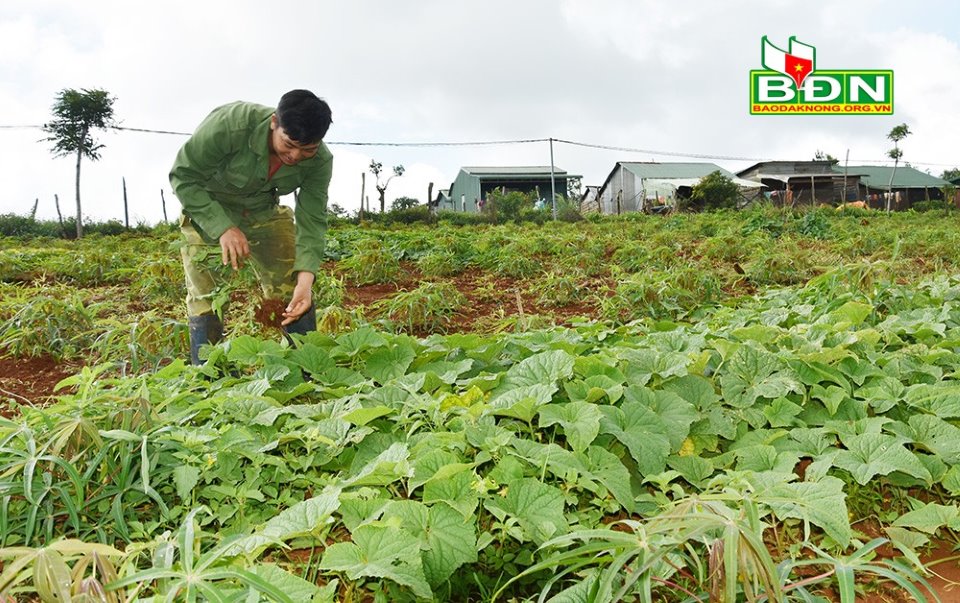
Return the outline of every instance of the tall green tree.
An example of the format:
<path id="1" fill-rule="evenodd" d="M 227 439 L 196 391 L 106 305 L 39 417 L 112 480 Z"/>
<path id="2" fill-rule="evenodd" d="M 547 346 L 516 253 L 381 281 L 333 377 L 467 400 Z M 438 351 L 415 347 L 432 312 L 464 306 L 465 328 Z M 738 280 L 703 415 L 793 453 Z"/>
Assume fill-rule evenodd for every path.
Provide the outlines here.
<path id="1" fill-rule="evenodd" d="M 411 209 L 420 205 L 419 199 L 405 196 L 400 196 L 391 202 L 391 211 L 397 211 Z"/>
<path id="2" fill-rule="evenodd" d="M 886 212 L 891 211 L 891 204 L 893 196 L 892 185 L 899 160 L 903 156 L 903 151 L 899 147 L 899 142 L 911 133 L 906 123 L 896 126 L 888 133 L 887 138 L 895 143 L 894 149 L 889 150 L 887 155 L 895 161 L 888 185 L 888 193 L 886 201 Z"/>
<path id="3" fill-rule="evenodd" d="M 381 177 L 383 173 L 383 167 L 382 163 L 372 159 L 368 170 L 376 176 L 376 188 L 379 194 L 380 210 L 381 215 L 385 210 L 385 193 L 390 182 L 393 178 L 402 176 L 405 170 L 403 165 L 397 165 L 393 167 L 393 175 L 389 176 L 385 181 L 381 182 Z"/>
<path id="4" fill-rule="evenodd" d="M 954 179 L 960 177 L 960 168 L 954 168 L 948 169 L 943 171 L 940 177 L 945 180 L 949 181 Z"/>
<path id="5" fill-rule="evenodd" d="M 93 136 L 94 131 L 116 126 L 113 105 L 115 99 L 107 91 L 99 89 L 84 89 L 78 90 L 69 88 L 59 91 L 52 108 L 53 118 L 49 123 L 44 124 L 43 129 L 49 136 L 43 140 L 53 143 L 52 152 L 56 157 L 76 155 L 76 177 L 75 184 L 76 206 L 76 233 L 78 238 L 82 237 L 83 232 L 80 187 L 81 161 L 84 156 L 94 162 L 100 158 L 99 150 L 104 147 Z"/>

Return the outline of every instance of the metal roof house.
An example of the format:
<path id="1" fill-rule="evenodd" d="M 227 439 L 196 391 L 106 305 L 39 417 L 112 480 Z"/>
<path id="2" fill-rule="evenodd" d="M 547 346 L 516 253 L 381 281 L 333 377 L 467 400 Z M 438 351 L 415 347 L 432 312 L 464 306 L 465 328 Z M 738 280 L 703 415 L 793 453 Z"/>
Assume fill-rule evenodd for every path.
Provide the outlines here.
<path id="1" fill-rule="evenodd" d="M 807 161 L 770 161 L 758 163 L 737 173 L 739 177 L 761 183 L 765 188 L 765 192 L 773 192 L 773 201 L 789 205 L 832 203 L 839 200 L 853 201 L 860 198 L 858 189 L 861 172 L 859 167 L 854 168 L 848 167 L 846 172 L 830 161 L 817 160 Z"/>
<path id="2" fill-rule="evenodd" d="M 437 209 L 470 212 L 477 213 L 489 193 L 495 190 L 502 190 L 506 192 L 518 191 L 526 193 L 535 192 L 538 198 L 549 202 L 551 194 L 551 166 L 502 166 L 500 167 L 462 167 L 446 195 L 440 194 L 437 199 Z M 556 193 L 565 197 L 567 193 L 567 179 L 580 177 L 553 166 L 553 183 Z"/>
<path id="3" fill-rule="evenodd" d="M 891 209 L 907 209 L 915 203 L 922 201 L 943 199 L 942 188 L 950 183 L 946 180 L 927 174 L 909 166 L 898 166 L 895 171 L 893 167 L 869 166 L 849 166 L 848 171 L 860 173 L 860 198 L 866 201 L 873 208 L 882 209 L 886 207 L 886 194 L 892 190 Z M 844 169 L 839 166 L 834 166 L 835 171 Z M 890 179 L 893 174 L 892 186 Z"/>
<path id="4" fill-rule="evenodd" d="M 643 211 L 653 205 L 672 205 L 678 195 L 683 196 L 705 176 L 717 171 L 738 184 L 742 189 L 759 191 L 761 185 L 755 182 L 739 178 L 732 173 L 712 163 L 666 163 L 644 162 L 617 162 L 601 187 L 597 197 L 599 206 L 603 214 L 618 214 L 630 212 Z"/>

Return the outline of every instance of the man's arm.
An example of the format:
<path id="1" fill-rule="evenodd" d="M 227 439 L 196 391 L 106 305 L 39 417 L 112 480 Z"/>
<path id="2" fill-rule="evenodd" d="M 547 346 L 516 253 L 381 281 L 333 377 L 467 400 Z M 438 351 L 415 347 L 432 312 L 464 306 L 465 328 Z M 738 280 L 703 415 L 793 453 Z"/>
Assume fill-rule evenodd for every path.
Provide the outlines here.
<path id="1" fill-rule="evenodd" d="M 205 185 L 215 174 L 223 158 L 233 152 L 231 136 L 222 118 L 215 111 L 203 121 L 195 132 L 179 151 L 169 176 L 173 190 L 186 212 L 207 236 L 217 239 L 226 231 L 234 225 L 222 208 L 207 192 Z"/>
<path id="2" fill-rule="evenodd" d="M 295 209 L 296 231 L 296 256 L 293 271 L 298 272 L 308 272 L 315 275 L 324 258 L 325 234 L 327 227 L 327 213 L 328 191 L 332 173 L 332 157 L 327 149 L 325 156 L 326 160 L 312 169 L 302 184 Z"/>

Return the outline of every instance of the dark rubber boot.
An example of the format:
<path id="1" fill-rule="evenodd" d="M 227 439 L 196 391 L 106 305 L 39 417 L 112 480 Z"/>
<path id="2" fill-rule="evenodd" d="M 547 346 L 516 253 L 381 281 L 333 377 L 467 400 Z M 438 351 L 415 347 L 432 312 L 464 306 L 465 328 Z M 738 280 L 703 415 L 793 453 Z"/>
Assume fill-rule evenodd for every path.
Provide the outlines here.
<path id="1" fill-rule="evenodd" d="M 311 305 L 308 311 L 306 312 L 298 319 L 284 328 L 287 335 L 294 334 L 302 335 L 316 330 L 316 315 L 315 306 Z"/>
<path id="2" fill-rule="evenodd" d="M 205 314 L 199 316 L 189 317 L 189 330 L 191 361 L 193 365 L 200 365 L 199 352 L 202 345 L 207 344 L 217 344 L 223 337 L 223 323 L 215 314 Z"/>

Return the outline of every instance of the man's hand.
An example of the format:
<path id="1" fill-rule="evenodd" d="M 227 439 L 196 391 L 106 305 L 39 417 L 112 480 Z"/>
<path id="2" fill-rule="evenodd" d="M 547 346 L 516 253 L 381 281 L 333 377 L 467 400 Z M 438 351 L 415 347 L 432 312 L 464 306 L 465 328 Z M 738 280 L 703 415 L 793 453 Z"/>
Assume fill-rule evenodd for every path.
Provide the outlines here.
<path id="1" fill-rule="evenodd" d="M 223 265 L 231 264 L 234 270 L 238 270 L 243 264 L 243 260 L 250 255 L 250 247 L 247 238 L 238 227 L 234 226 L 228 229 L 221 235 L 219 240 L 222 251 L 222 261 Z"/>
<path id="2" fill-rule="evenodd" d="M 309 272 L 299 272 L 297 276 L 297 282 L 291 300 L 282 314 L 284 318 L 281 325 L 286 326 L 294 322 L 310 309 L 312 302 L 312 288 L 315 278 L 313 274 Z"/>

